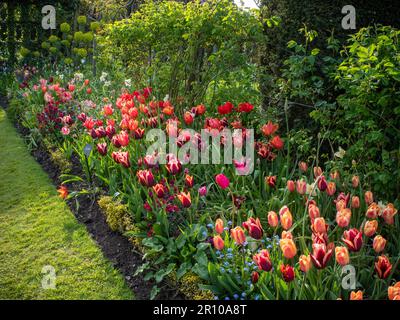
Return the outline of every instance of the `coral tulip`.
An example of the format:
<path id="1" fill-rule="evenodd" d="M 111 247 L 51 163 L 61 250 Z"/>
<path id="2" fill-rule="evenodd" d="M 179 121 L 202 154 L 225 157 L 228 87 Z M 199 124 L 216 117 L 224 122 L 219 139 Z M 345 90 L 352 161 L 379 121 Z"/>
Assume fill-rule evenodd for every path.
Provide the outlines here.
<path id="1" fill-rule="evenodd" d="M 278 226 L 279 223 L 278 216 L 275 211 L 271 211 L 269 212 L 268 213 L 268 222 L 270 226 L 274 228 Z"/>
<path id="2" fill-rule="evenodd" d="M 359 208 L 360 206 L 360 200 L 358 196 L 353 196 L 351 200 L 351 207 L 354 208 Z"/>
<path id="3" fill-rule="evenodd" d="M 255 239 L 261 239 L 262 235 L 263 235 L 263 231 L 259 218 L 255 219 L 251 217 L 246 221 L 242 223 L 243 227 L 248 231 L 250 236 Z"/>
<path id="4" fill-rule="evenodd" d="M 306 192 L 307 188 L 307 184 L 304 180 L 300 179 L 302 180 L 297 180 L 296 183 L 296 190 L 300 195 L 304 195 Z"/>
<path id="5" fill-rule="evenodd" d="M 355 175 L 355 176 L 352 177 L 352 186 L 353 188 L 357 188 L 359 184 L 359 177 Z"/>
<path id="6" fill-rule="evenodd" d="M 374 202 L 369 205 L 369 206 L 366 213 L 366 217 L 370 219 L 375 219 L 379 216 L 380 212 L 380 207 Z"/>
<path id="7" fill-rule="evenodd" d="M 379 278 L 384 279 L 386 279 L 389 275 L 392 269 L 392 265 L 390 262 L 390 261 L 387 256 L 383 255 L 382 255 L 378 257 L 378 261 L 375 264 L 375 270 L 377 273 Z"/>
<path id="8" fill-rule="evenodd" d="M 378 235 L 374 237 L 373 244 L 373 248 L 376 253 L 380 253 L 381 252 L 385 249 L 386 243 L 387 242 L 385 238 L 384 238 L 380 235 Z"/>
<path id="9" fill-rule="evenodd" d="M 370 191 L 366 191 L 364 196 L 365 202 L 368 204 L 366 205 L 370 205 L 373 201 L 373 193 Z"/>
<path id="10" fill-rule="evenodd" d="M 395 298 L 396 297 L 400 297 L 400 281 L 393 286 L 389 286 L 388 289 L 388 296 L 389 300 L 395 300 Z M 398 299 L 396 299 L 396 300 L 400 300 Z"/>
<path id="11" fill-rule="evenodd" d="M 327 186 L 326 192 L 329 196 L 333 196 L 335 194 L 336 190 L 336 186 L 335 182 L 329 182 Z"/>
<path id="12" fill-rule="evenodd" d="M 320 217 L 320 211 L 318 207 L 314 204 L 310 204 L 308 208 L 309 218 L 310 216 L 311 222 L 312 224 L 316 218 Z"/>
<path id="13" fill-rule="evenodd" d="M 328 227 L 326 223 L 325 224 L 325 219 L 321 217 L 319 217 L 315 219 L 312 225 L 312 230 L 317 233 L 326 233 L 327 231 L 327 227 Z"/>
<path id="14" fill-rule="evenodd" d="M 390 203 L 383 209 L 382 216 L 386 223 L 391 225 L 392 224 L 394 223 L 394 217 L 397 213 L 397 210 L 392 203 Z"/>
<path id="15" fill-rule="evenodd" d="M 213 237 L 213 243 L 214 247 L 218 250 L 222 250 L 224 247 L 224 241 L 221 237 L 221 236 L 218 235 Z"/>
<path id="16" fill-rule="evenodd" d="M 272 135 L 278 130 L 279 126 L 278 124 L 274 124 L 270 121 L 268 121 L 268 123 L 264 125 L 263 126 L 261 129 L 262 133 L 266 136 L 268 136 Z"/>
<path id="17" fill-rule="evenodd" d="M 181 193 L 177 195 L 177 196 L 179 200 L 183 206 L 183 207 L 187 208 L 191 206 L 191 197 L 190 192 L 184 193 L 186 192 L 181 192 Z"/>
<path id="18" fill-rule="evenodd" d="M 322 175 L 323 172 L 321 167 L 317 166 L 313 168 L 314 178 L 316 178 Z"/>
<path id="19" fill-rule="evenodd" d="M 301 255 L 299 259 L 299 262 L 300 270 L 306 273 L 311 269 L 312 265 L 311 256 L 309 255 Z"/>
<path id="20" fill-rule="evenodd" d="M 356 292 L 354 291 L 352 291 L 350 295 L 350 300 L 363 300 L 363 292 L 360 290 Z"/>
<path id="21" fill-rule="evenodd" d="M 286 238 L 280 240 L 280 247 L 285 258 L 290 259 L 292 259 L 297 253 L 297 248 L 293 240 L 288 238 Z"/>
<path id="22" fill-rule="evenodd" d="M 231 236 L 234 240 L 237 243 L 235 244 L 241 245 L 246 241 L 246 237 L 243 229 L 239 226 L 235 227 L 236 228 L 231 229 Z"/>
<path id="23" fill-rule="evenodd" d="M 283 148 L 284 144 L 283 140 L 278 136 L 274 136 L 270 142 L 270 145 L 275 149 L 279 150 Z"/>
<path id="24" fill-rule="evenodd" d="M 267 271 L 267 272 L 271 270 L 272 268 L 272 264 L 270 258 L 270 256 L 268 250 L 264 249 L 258 253 L 253 256 L 253 260 L 256 264 L 260 270 Z"/>
<path id="25" fill-rule="evenodd" d="M 215 230 L 218 234 L 222 234 L 224 230 L 224 223 L 222 219 L 218 218 L 215 223 Z"/>
<path id="26" fill-rule="evenodd" d="M 293 220 L 292 215 L 290 211 L 285 211 L 280 218 L 280 221 L 282 226 L 284 230 L 287 230 L 291 228 L 292 226 Z"/>
<path id="27" fill-rule="evenodd" d="M 362 234 L 358 229 L 354 228 L 343 232 L 343 241 L 347 246 L 350 251 L 355 252 L 359 251 L 361 248 L 363 243 Z"/>
<path id="28" fill-rule="evenodd" d="M 303 162 L 299 162 L 299 167 L 300 171 L 305 172 L 308 170 L 308 166 L 307 163 Z"/>
<path id="29" fill-rule="evenodd" d="M 349 264 L 350 260 L 348 249 L 345 247 L 336 247 L 335 250 L 335 255 L 337 263 L 342 266 Z"/>
<path id="30" fill-rule="evenodd" d="M 292 193 L 293 192 L 294 192 L 296 188 L 295 185 L 294 181 L 292 180 L 288 180 L 287 183 L 287 187 L 288 191 Z"/>
<path id="31" fill-rule="evenodd" d="M 339 227 L 344 228 L 348 226 L 350 222 L 351 218 L 351 210 L 348 208 L 344 208 L 337 212 L 336 217 L 336 221 Z"/>
<path id="32" fill-rule="evenodd" d="M 364 226 L 364 233 L 367 237 L 371 237 L 376 233 L 378 226 L 378 221 L 376 220 L 369 220 L 371 221 L 367 221 Z"/>

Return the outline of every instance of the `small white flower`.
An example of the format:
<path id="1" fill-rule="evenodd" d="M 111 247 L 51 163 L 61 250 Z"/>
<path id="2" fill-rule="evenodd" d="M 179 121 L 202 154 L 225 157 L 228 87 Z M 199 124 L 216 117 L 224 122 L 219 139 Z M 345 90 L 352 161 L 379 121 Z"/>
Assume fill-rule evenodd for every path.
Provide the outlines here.
<path id="1" fill-rule="evenodd" d="M 110 86 L 111 85 L 111 81 L 105 81 L 104 84 L 104 86 Z"/>
<path id="2" fill-rule="evenodd" d="M 131 79 L 126 79 L 124 82 L 125 86 L 130 87 L 131 85 Z"/>

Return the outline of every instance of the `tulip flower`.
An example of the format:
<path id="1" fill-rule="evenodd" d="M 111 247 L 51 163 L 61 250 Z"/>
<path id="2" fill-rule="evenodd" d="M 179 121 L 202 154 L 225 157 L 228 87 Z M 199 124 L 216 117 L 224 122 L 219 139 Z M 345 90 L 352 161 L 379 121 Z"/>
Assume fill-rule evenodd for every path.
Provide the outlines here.
<path id="1" fill-rule="evenodd" d="M 107 143 L 103 142 L 105 143 L 100 143 L 96 145 L 98 146 L 96 146 L 99 153 L 99 154 L 103 156 L 107 154 Z"/>
<path id="2" fill-rule="evenodd" d="M 373 201 L 373 193 L 370 191 L 366 191 L 364 196 L 365 202 L 368 204 L 366 205 L 370 205 Z"/>
<path id="3" fill-rule="evenodd" d="M 337 263 L 342 266 L 349 264 L 350 260 L 348 249 L 345 247 L 335 247 L 335 255 Z"/>
<path id="4" fill-rule="evenodd" d="M 354 228 L 343 232 L 343 241 L 347 246 L 350 251 L 355 252 L 359 251 L 361 248 L 363 243 L 362 234 L 358 229 Z"/>
<path id="5" fill-rule="evenodd" d="M 356 292 L 354 291 L 353 290 L 350 294 L 350 300 L 363 300 L 363 292 L 360 290 Z"/>
<path id="6" fill-rule="evenodd" d="M 190 125 L 192 124 L 194 120 L 194 116 L 191 112 L 187 111 L 186 111 L 184 115 L 184 121 L 186 125 Z"/>
<path id="7" fill-rule="evenodd" d="M 322 175 L 323 173 L 322 168 L 318 166 L 317 166 L 313 168 L 314 178 L 316 178 Z"/>
<path id="8" fill-rule="evenodd" d="M 388 296 L 389 300 L 399 300 L 400 296 L 400 281 L 393 286 L 389 286 L 388 289 Z M 396 298 L 397 297 L 399 298 Z"/>
<path id="9" fill-rule="evenodd" d="M 154 191 L 158 198 L 163 198 L 165 194 L 165 188 L 163 184 L 159 183 L 157 184 L 152 187 Z"/>
<path id="10" fill-rule="evenodd" d="M 221 236 L 218 235 L 213 237 L 213 243 L 214 247 L 218 250 L 222 250 L 224 247 L 224 241 L 221 237 Z"/>
<path id="11" fill-rule="evenodd" d="M 257 283 L 259 278 L 259 273 L 257 271 L 253 271 L 251 276 L 251 280 L 253 284 Z"/>
<path id="12" fill-rule="evenodd" d="M 329 182 L 327 187 L 326 192 L 329 196 L 333 196 L 335 194 L 336 190 L 336 186 L 335 182 Z"/>
<path id="13" fill-rule="evenodd" d="M 360 200 L 358 196 L 353 196 L 351 200 L 351 207 L 354 208 L 359 208 L 360 206 Z"/>
<path id="14" fill-rule="evenodd" d="M 305 194 L 307 189 L 307 183 L 305 181 L 301 179 L 302 180 L 297 180 L 296 183 L 296 191 L 301 195 Z"/>
<path id="15" fill-rule="evenodd" d="M 312 224 L 316 218 L 320 217 L 320 211 L 318 207 L 314 204 L 310 204 L 308 207 L 308 211 L 310 219 Z"/>
<path id="16" fill-rule="evenodd" d="M 378 221 L 376 220 L 369 220 L 371 221 L 367 221 L 364 226 L 364 233 L 367 237 L 371 237 L 376 233 L 378 226 Z"/>
<path id="17" fill-rule="evenodd" d="M 275 149 L 279 150 L 283 148 L 284 144 L 283 140 L 278 136 L 274 136 L 269 143 L 270 143 L 271 146 Z"/>
<path id="18" fill-rule="evenodd" d="M 348 226 L 350 222 L 351 216 L 351 210 L 348 208 L 344 208 L 337 212 L 336 217 L 336 221 L 339 227 L 344 228 Z"/>
<path id="19" fill-rule="evenodd" d="M 376 253 L 379 253 L 383 251 L 386 245 L 387 240 L 380 235 L 378 235 L 374 237 L 373 244 L 373 248 Z"/>
<path id="20" fill-rule="evenodd" d="M 187 174 L 185 176 L 185 183 L 188 188 L 189 188 L 193 187 L 194 181 L 193 176 L 191 176 Z"/>
<path id="21" fill-rule="evenodd" d="M 265 179 L 265 180 L 269 187 L 274 188 L 276 184 L 276 176 L 267 176 Z"/>
<path id="22" fill-rule="evenodd" d="M 318 233 L 326 233 L 328 225 L 325 223 L 325 219 L 321 217 L 317 217 L 313 222 L 312 227 L 313 232 Z"/>
<path id="23" fill-rule="evenodd" d="M 397 213 L 397 210 L 392 203 L 389 203 L 385 208 L 382 213 L 382 216 L 386 223 L 390 225 L 392 225 L 394 222 L 394 217 Z"/>
<path id="24" fill-rule="evenodd" d="M 297 253 L 297 248 L 293 240 L 288 238 L 286 238 L 280 240 L 280 247 L 285 258 L 290 259 L 292 259 Z"/>
<path id="25" fill-rule="evenodd" d="M 184 193 L 186 192 L 181 192 L 181 193 L 177 195 L 177 196 L 179 200 L 185 209 L 191 206 L 191 197 L 190 192 Z"/>
<path id="26" fill-rule="evenodd" d="M 293 220 L 292 215 L 290 211 L 285 211 L 280 218 L 280 221 L 282 226 L 284 230 L 287 230 L 291 228 L 292 226 Z"/>
<path id="27" fill-rule="evenodd" d="M 261 129 L 262 133 L 266 136 L 270 136 L 272 135 L 278 130 L 279 126 L 278 124 L 274 124 L 270 121 L 268 121 L 268 123 L 264 125 L 263 126 Z"/>
<path id="28" fill-rule="evenodd" d="M 199 188 L 198 191 L 200 196 L 203 197 L 207 195 L 207 187 L 205 186 L 203 186 Z"/>
<path id="29" fill-rule="evenodd" d="M 389 275 L 392 269 L 392 265 L 390 262 L 390 261 L 387 256 L 383 255 L 382 255 L 378 257 L 378 261 L 375 264 L 375 270 L 377 273 L 379 278 L 384 279 L 386 279 Z"/>
<path id="30" fill-rule="evenodd" d="M 215 229 L 218 234 L 222 234 L 224 230 L 224 223 L 222 219 L 218 218 L 215 223 Z"/>
<path id="31" fill-rule="evenodd" d="M 173 175 L 175 175 L 182 171 L 182 166 L 181 162 L 177 159 L 173 158 L 174 159 L 169 159 L 168 163 L 166 164 L 166 168 L 169 173 Z"/>
<path id="32" fill-rule="evenodd" d="M 294 269 L 292 266 L 288 265 L 281 265 L 280 270 L 282 274 L 282 276 L 285 281 L 286 282 L 290 282 L 294 280 L 295 276 Z"/>
<path id="33" fill-rule="evenodd" d="M 323 192 L 324 191 L 327 189 L 328 185 L 327 181 L 326 180 L 325 176 L 321 175 L 318 180 L 317 185 L 319 190 Z"/>
<path id="34" fill-rule="evenodd" d="M 292 180 L 288 180 L 287 183 L 287 188 L 290 193 L 294 192 L 296 188 L 295 185 L 294 181 Z"/>
<path id="35" fill-rule="evenodd" d="M 104 115 L 109 116 L 113 114 L 114 110 L 115 109 L 113 109 L 111 104 L 107 104 L 109 105 L 105 105 L 103 108 L 103 111 Z"/>
<path id="36" fill-rule="evenodd" d="M 340 178 L 340 174 L 338 170 L 336 170 L 330 173 L 330 175 L 331 179 L 335 180 L 339 180 Z"/>
<path id="37" fill-rule="evenodd" d="M 370 219 L 375 219 L 379 216 L 380 212 L 380 207 L 374 202 L 369 205 L 369 206 L 366 213 L 366 217 Z"/>
<path id="38" fill-rule="evenodd" d="M 236 244 L 241 245 L 246 241 L 246 237 L 243 229 L 239 226 L 235 227 L 236 228 L 231 229 L 231 236 L 234 240 Z"/>
<path id="39" fill-rule="evenodd" d="M 243 227 L 248 231 L 250 236 L 253 238 L 258 240 L 261 239 L 262 235 L 263 235 L 263 231 L 259 218 L 255 219 L 251 217 L 246 221 L 242 223 Z"/>
<path id="40" fill-rule="evenodd" d="M 57 191 L 59 193 L 59 197 L 63 199 L 66 199 L 67 198 L 69 193 L 68 190 L 67 186 L 63 185 L 61 185 Z"/>
<path id="41" fill-rule="evenodd" d="M 217 175 L 216 175 L 215 179 L 218 185 L 223 189 L 229 188 L 228 187 L 230 183 L 229 179 L 223 174 L 219 174 Z"/>
<path id="42" fill-rule="evenodd" d="M 258 253 L 253 256 L 253 260 L 256 264 L 260 270 L 267 271 L 267 272 L 271 270 L 272 268 L 272 264 L 270 258 L 270 256 L 268 250 L 264 249 Z"/>
<path id="43" fill-rule="evenodd" d="M 274 228 L 278 226 L 279 222 L 277 214 L 273 211 L 269 211 L 271 212 L 268 212 L 268 222 L 270 226 Z"/>
<path id="44" fill-rule="evenodd" d="M 148 187 L 151 187 L 155 185 L 155 180 L 153 175 L 151 171 L 149 170 L 139 170 L 137 173 L 137 177 L 141 185 Z"/>
<path id="45" fill-rule="evenodd" d="M 353 188 L 357 188 L 359 184 L 359 177 L 355 175 L 355 176 L 352 177 L 352 186 Z"/>
<path id="46" fill-rule="evenodd" d="M 311 269 L 312 265 L 311 256 L 309 255 L 301 255 L 299 259 L 299 262 L 300 270 L 306 273 Z"/>
<path id="47" fill-rule="evenodd" d="M 293 236 L 291 232 L 289 231 L 282 231 L 281 238 L 282 239 L 293 239 Z"/>
<path id="48" fill-rule="evenodd" d="M 300 171 L 305 172 L 308 170 L 308 166 L 307 163 L 303 162 L 299 162 L 299 166 L 298 164 Z"/>
<path id="49" fill-rule="evenodd" d="M 313 264 L 317 269 L 321 269 L 325 268 L 331 257 L 333 253 L 333 249 L 332 244 L 326 246 L 325 243 L 315 243 L 311 246 L 313 247 L 313 252 L 311 255 L 311 259 L 313 263 Z"/>
<path id="50" fill-rule="evenodd" d="M 115 162 L 120 164 L 125 167 L 128 168 L 130 167 L 129 152 L 127 151 L 125 152 L 112 152 L 112 157 Z"/>

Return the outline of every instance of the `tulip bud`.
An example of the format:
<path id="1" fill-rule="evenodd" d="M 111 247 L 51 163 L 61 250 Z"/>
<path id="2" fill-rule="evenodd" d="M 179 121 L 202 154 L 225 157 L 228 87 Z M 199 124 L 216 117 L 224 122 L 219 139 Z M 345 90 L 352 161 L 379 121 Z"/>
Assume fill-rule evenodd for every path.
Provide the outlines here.
<path id="1" fill-rule="evenodd" d="M 295 191 L 295 184 L 293 180 L 288 180 L 287 183 L 287 188 L 291 193 Z"/>
<path id="2" fill-rule="evenodd" d="M 335 182 L 329 182 L 327 187 L 326 192 L 329 196 L 333 196 L 335 194 L 336 190 L 336 186 Z"/>
<path id="3" fill-rule="evenodd" d="M 350 260 L 348 249 L 345 247 L 336 247 L 335 250 L 335 255 L 337 263 L 342 266 L 349 264 Z"/>
<path id="4" fill-rule="evenodd" d="M 246 237 L 243 230 L 240 226 L 234 227 L 236 228 L 231 229 L 231 236 L 234 240 L 237 243 L 235 244 L 241 245 L 246 241 Z"/>
<path id="5" fill-rule="evenodd" d="M 178 197 L 178 198 L 184 208 L 187 208 L 191 206 L 191 197 L 190 192 L 184 193 L 186 192 L 182 192 L 176 196 Z"/>
<path id="6" fill-rule="evenodd" d="M 258 282 L 259 277 L 259 273 L 255 271 L 253 271 L 251 277 L 252 283 L 254 284 Z"/>
<path id="7" fill-rule="evenodd" d="M 263 234 L 263 230 L 259 218 L 255 219 L 251 217 L 247 221 L 242 224 L 244 228 L 248 231 L 250 236 L 255 239 L 257 240 L 261 239 L 261 238 Z"/>
<path id="8" fill-rule="evenodd" d="M 322 175 L 322 176 L 319 177 L 317 185 L 319 190 L 323 192 L 324 191 L 326 190 L 328 186 L 327 182 L 325 178 L 326 177 Z"/>
<path id="9" fill-rule="evenodd" d="M 366 205 L 370 205 L 373 201 L 373 193 L 370 191 L 366 191 L 364 196 L 365 200 L 365 202 L 368 204 Z"/>
<path id="10" fill-rule="evenodd" d="M 222 234 L 224 230 L 224 223 L 222 219 L 218 218 L 216 221 L 215 225 L 215 229 L 218 234 Z"/>
<path id="11" fill-rule="evenodd" d="M 363 300 L 363 292 L 360 290 L 356 292 L 354 291 L 352 291 L 350 295 L 350 300 Z"/>
<path id="12" fill-rule="evenodd" d="M 340 178 L 340 174 L 338 170 L 336 170 L 332 172 L 331 173 L 330 175 L 331 179 L 335 180 L 339 180 Z"/>
<path id="13" fill-rule="evenodd" d="M 271 212 L 268 212 L 268 222 L 270 226 L 274 228 L 278 226 L 279 222 L 277 214 L 273 211 L 269 211 Z"/>
<path id="14" fill-rule="evenodd" d="M 357 188 L 359 184 L 359 177 L 355 175 L 355 176 L 352 177 L 352 186 L 353 188 Z"/>
<path id="15" fill-rule="evenodd" d="M 359 208 L 360 206 L 360 200 L 358 196 L 353 196 L 351 200 L 351 207 L 354 208 Z"/>
<path id="16" fill-rule="evenodd" d="M 307 184 L 304 180 L 300 179 L 302 180 L 297 180 L 296 183 L 296 190 L 300 195 L 304 195 L 306 193 L 307 189 Z"/>
<path id="17" fill-rule="evenodd" d="M 286 281 L 284 282 L 289 282 L 293 281 L 295 276 L 294 269 L 292 266 L 288 265 L 281 265 L 280 269 L 284 280 Z"/>
<path id="18" fill-rule="evenodd" d="M 321 176 L 323 172 L 321 168 L 321 167 L 317 166 L 313 168 L 314 176 L 314 178 L 316 178 L 320 176 L 320 174 Z"/>
<path id="19" fill-rule="evenodd" d="M 253 260 L 257 265 L 260 270 L 269 271 L 272 269 L 272 264 L 270 258 L 270 256 L 268 250 L 263 249 L 258 253 L 253 256 Z"/>
<path id="20" fill-rule="evenodd" d="M 369 220 L 371 221 L 367 221 L 364 226 L 364 233 L 367 237 L 371 237 L 372 236 L 376 233 L 378 226 L 378 221 L 376 220 Z"/>
<path id="21" fill-rule="evenodd" d="M 376 253 L 379 253 L 383 251 L 385 247 L 386 243 L 386 239 L 381 236 L 382 235 L 376 235 L 373 241 L 373 248 Z"/>
<path id="22" fill-rule="evenodd" d="M 310 216 L 311 222 L 312 224 L 316 218 L 320 217 L 320 212 L 319 208 L 315 205 L 314 204 L 310 204 L 308 208 L 309 218 Z"/>
<path id="23" fill-rule="evenodd" d="M 306 163 L 302 161 L 300 162 L 299 163 L 299 167 L 300 171 L 305 172 L 308 170 L 308 166 L 307 163 Z"/>
<path id="24" fill-rule="evenodd" d="M 282 231 L 281 238 L 282 239 L 293 239 L 293 236 L 291 232 L 289 231 Z"/>
<path id="25" fill-rule="evenodd" d="M 312 228 L 314 232 L 319 233 L 326 233 L 327 231 L 327 226 L 325 222 L 324 218 L 319 217 L 315 219 L 312 225 Z"/>
<path id="26" fill-rule="evenodd" d="M 392 265 L 390 262 L 390 261 L 387 256 L 383 255 L 382 255 L 378 257 L 378 261 L 375 264 L 375 270 L 377 273 L 379 278 L 382 279 L 386 279 L 389 275 L 390 274 L 392 269 Z"/>
<path id="27" fill-rule="evenodd" d="M 224 240 L 218 235 L 213 237 L 213 243 L 214 247 L 218 250 L 222 250 L 224 247 Z"/>
<path id="28" fill-rule="evenodd" d="M 312 265 L 312 263 L 310 255 L 306 256 L 305 255 L 301 255 L 299 259 L 300 270 L 306 273 L 311 269 Z"/>
<path id="29" fill-rule="evenodd" d="M 369 206 L 366 213 L 366 217 L 370 219 L 375 219 L 379 216 L 380 212 L 380 207 L 374 202 L 369 205 Z"/>
<path id="30" fill-rule="evenodd" d="M 394 217 L 397 213 L 397 210 L 392 203 L 389 203 L 385 208 L 382 213 L 382 216 L 386 223 L 391 225 L 392 224 L 394 223 Z"/>
<path id="31" fill-rule="evenodd" d="M 281 239 L 280 242 L 280 247 L 285 258 L 290 259 L 292 259 L 297 253 L 297 248 L 293 240 L 288 238 L 284 239 Z"/>
<path id="32" fill-rule="evenodd" d="M 337 212 L 336 217 L 336 221 L 339 227 L 344 228 L 348 226 L 350 222 L 351 216 L 351 210 L 348 208 L 344 208 Z"/>

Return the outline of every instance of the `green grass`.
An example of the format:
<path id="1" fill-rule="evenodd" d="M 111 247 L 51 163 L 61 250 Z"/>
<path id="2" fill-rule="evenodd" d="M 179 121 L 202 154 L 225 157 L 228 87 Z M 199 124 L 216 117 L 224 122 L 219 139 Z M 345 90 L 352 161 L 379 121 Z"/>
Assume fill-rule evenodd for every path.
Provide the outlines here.
<path id="1" fill-rule="evenodd" d="M 90 237 L 84 226 L 79 224 L 65 203 L 59 198 L 56 190 L 46 174 L 30 155 L 23 141 L 7 118 L 4 111 L 0 108 L 0 299 L 133 299 L 133 295 L 120 274 L 102 254 L 101 250 Z M 42 273 L 42 268 L 47 265 L 54 267 L 56 275 L 56 289 L 44 289 L 41 282 L 47 274 Z"/>

